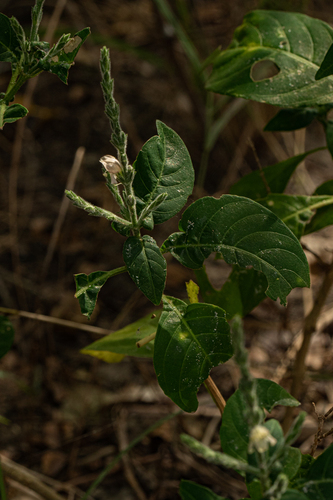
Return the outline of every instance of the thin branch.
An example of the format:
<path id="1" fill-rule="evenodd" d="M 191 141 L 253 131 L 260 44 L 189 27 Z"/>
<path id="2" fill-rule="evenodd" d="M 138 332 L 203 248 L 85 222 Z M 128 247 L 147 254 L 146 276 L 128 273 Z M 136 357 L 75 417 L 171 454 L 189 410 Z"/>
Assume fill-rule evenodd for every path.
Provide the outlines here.
<path id="1" fill-rule="evenodd" d="M 205 380 L 204 385 L 214 401 L 220 412 L 222 418 L 226 403 L 226 402 L 223 397 L 210 375 L 209 377 Z"/>
<path id="2" fill-rule="evenodd" d="M 0 314 L 10 315 L 24 317 L 30 319 L 48 323 L 55 324 L 65 327 L 86 331 L 96 334 L 103 335 L 109 335 L 113 331 L 90 325 L 81 324 L 76 322 L 71 321 L 35 313 L 2 307 L 0 307 Z"/>
<path id="3" fill-rule="evenodd" d="M 3 472 L 11 478 L 24 485 L 42 496 L 43 499 L 48 500 L 64 500 L 64 497 L 55 492 L 55 491 L 44 484 L 38 479 L 31 474 L 29 470 L 22 466 L 12 461 L 5 456 L 1 455 L 1 465 Z"/>
<path id="4" fill-rule="evenodd" d="M 317 323 L 326 300 L 333 283 L 333 261 L 329 267 L 324 279 L 315 299 L 313 307 L 309 314 L 305 317 L 303 329 L 303 339 L 302 344 L 296 356 L 293 371 L 292 385 L 290 391 L 291 395 L 298 399 L 301 392 L 302 384 L 304 377 L 306 367 L 305 364 L 306 359 L 309 349 L 312 335 L 316 330 Z M 286 415 L 282 425 L 285 431 L 289 428 L 292 420 L 293 410 L 290 406 L 286 411 Z"/>

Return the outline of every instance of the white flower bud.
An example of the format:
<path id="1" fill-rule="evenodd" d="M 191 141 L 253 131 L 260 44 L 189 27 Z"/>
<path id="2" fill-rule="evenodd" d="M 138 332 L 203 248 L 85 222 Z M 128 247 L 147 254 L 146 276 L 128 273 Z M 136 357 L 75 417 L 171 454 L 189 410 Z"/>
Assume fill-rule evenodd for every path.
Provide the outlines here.
<path id="1" fill-rule="evenodd" d="M 256 449 L 259 453 L 263 453 L 268 450 L 269 446 L 274 446 L 278 441 L 272 436 L 267 428 L 261 425 L 256 425 L 251 431 L 250 435 L 249 444 L 248 450 L 251 455 Z"/>
<path id="2" fill-rule="evenodd" d="M 111 175 L 111 180 L 112 184 L 116 184 L 117 181 L 115 175 L 121 171 L 121 165 L 117 159 L 114 156 L 110 155 L 106 155 L 102 157 L 101 157 L 99 161 L 101 162 L 104 167 Z"/>

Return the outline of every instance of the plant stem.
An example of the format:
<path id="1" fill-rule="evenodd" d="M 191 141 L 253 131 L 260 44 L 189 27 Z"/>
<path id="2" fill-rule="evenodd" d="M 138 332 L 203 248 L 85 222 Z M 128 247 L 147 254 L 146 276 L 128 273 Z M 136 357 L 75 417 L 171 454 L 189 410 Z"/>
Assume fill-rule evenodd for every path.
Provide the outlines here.
<path id="1" fill-rule="evenodd" d="M 223 397 L 210 375 L 204 382 L 204 384 L 208 392 L 211 396 L 214 402 L 218 408 L 220 412 L 222 418 L 226 403 L 226 402 Z"/>
<path id="2" fill-rule="evenodd" d="M 321 312 L 333 283 L 333 261 L 329 267 L 318 293 L 312 309 L 308 315 L 304 318 L 303 337 L 303 342 L 296 356 L 293 371 L 292 385 L 290 391 L 291 395 L 297 398 L 299 397 L 305 372 L 305 361 L 309 348 L 312 335 L 316 330 L 316 325 Z M 282 426 L 285 432 L 290 427 L 293 415 L 293 408 L 287 408 L 285 417 Z"/>

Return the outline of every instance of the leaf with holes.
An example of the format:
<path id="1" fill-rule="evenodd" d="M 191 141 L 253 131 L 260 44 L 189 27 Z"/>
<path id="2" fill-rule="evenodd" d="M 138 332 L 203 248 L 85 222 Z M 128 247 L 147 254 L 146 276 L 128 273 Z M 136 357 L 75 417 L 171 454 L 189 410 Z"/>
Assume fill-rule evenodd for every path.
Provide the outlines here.
<path id="1" fill-rule="evenodd" d="M 166 221 L 175 215 L 182 209 L 193 190 L 194 180 L 194 172 L 191 160 L 187 149 L 180 137 L 170 128 L 158 120 L 156 124 L 159 136 L 155 136 L 146 142 L 133 165 L 136 171 L 133 186 L 135 193 L 138 198 L 138 211 L 140 214 L 144 207 L 155 200 L 157 196 L 163 193 L 168 193 L 167 198 L 152 211 L 154 223 L 159 224 Z"/>
<path id="2" fill-rule="evenodd" d="M 166 278 L 166 262 L 160 250 L 155 241 L 152 237 L 146 235 L 141 238 L 135 237 L 129 237 L 126 241 L 123 248 L 123 257 L 129 273 L 133 281 L 146 297 L 155 305 L 159 305 L 164 290 Z"/>
<path id="3" fill-rule="evenodd" d="M 303 14 L 273 11 L 256 10 L 246 15 L 241 26 L 236 29 L 231 45 L 215 59 L 212 73 L 207 84 L 208 89 L 215 92 L 254 100 L 288 108 L 322 105 L 333 102 L 333 75 L 317 81 L 315 77 L 320 66 L 333 41 L 333 29 L 326 23 L 320 20 L 311 18 Z M 270 74 L 255 75 L 256 65 L 260 62 L 264 67 L 270 65 L 275 68 L 275 72 Z"/>
<path id="4" fill-rule="evenodd" d="M 174 298 L 163 296 L 163 302 L 164 308 L 159 323 L 154 345 L 154 365 L 159 384 L 167 396 L 186 412 L 193 412 L 198 408 L 197 392 L 200 386 L 208 376 L 212 368 L 227 361 L 233 354 L 230 336 L 230 328 L 226 320 L 224 311 L 218 307 L 213 305 L 198 303 L 188 305 L 182 301 Z"/>
<path id="5" fill-rule="evenodd" d="M 61 52 L 50 59 L 48 58 L 42 58 L 39 62 L 39 66 L 41 70 L 48 71 L 58 76 L 63 83 L 67 84 L 68 76 L 70 67 L 74 64 L 74 60 L 80 48 L 90 33 L 90 28 L 85 28 L 78 32 L 66 43 Z"/>
<path id="6" fill-rule="evenodd" d="M 308 287 L 310 283 L 308 262 L 300 244 L 296 237 L 284 223 L 272 212 L 259 204 L 247 198 L 228 195 L 224 195 L 219 199 L 205 197 L 194 202 L 184 213 L 180 223 L 181 232 L 172 234 L 163 244 L 162 251 L 168 251 L 185 266 L 195 269 L 201 268 L 205 259 L 213 252 L 220 252 L 227 263 L 232 264 L 237 264 L 241 267 L 253 266 L 255 270 L 260 271 L 265 275 L 268 283 L 266 295 L 275 300 L 279 297 L 282 304 L 286 304 L 286 297 L 294 287 Z"/>
<path id="7" fill-rule="evenodd" d="M 292 175 L 297 167 L 307 156 L 325 148 L 316 148 L 278 163 L 263 168 L 261 173 L 259 169 L 244 176 L 230 188 L 230 194 L 244 196 L 256 200 L 267 196 L 267 189 L 263 177 L 263 175 L 272 193 L 283 193 Z"/>
<path id="8" fill-rule="evenodd" d="M 265 198 L 258 201 L 259 203 L 268 208 L 280 218 L 293 232 L 298 239 L 303 235 L 306 224 L 311 220 L 316 210 L 327 207 L 332 214 L 333 212 L 333 196 L 298 196 L 282 194 L 270 194 Z"/>

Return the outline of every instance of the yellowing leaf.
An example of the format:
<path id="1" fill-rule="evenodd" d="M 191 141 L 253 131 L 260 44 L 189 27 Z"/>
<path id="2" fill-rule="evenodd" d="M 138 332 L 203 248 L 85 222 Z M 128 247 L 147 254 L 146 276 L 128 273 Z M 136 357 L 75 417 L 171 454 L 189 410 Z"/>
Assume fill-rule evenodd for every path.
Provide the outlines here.
<path id="1" fill-rule="evenodd" d="M 108 363 L 119 363 L 125 356 L 126 355 L 106 351 L 90 350 L 86 349 L 82 349 L 80 352 L 102 360 Z"/>

